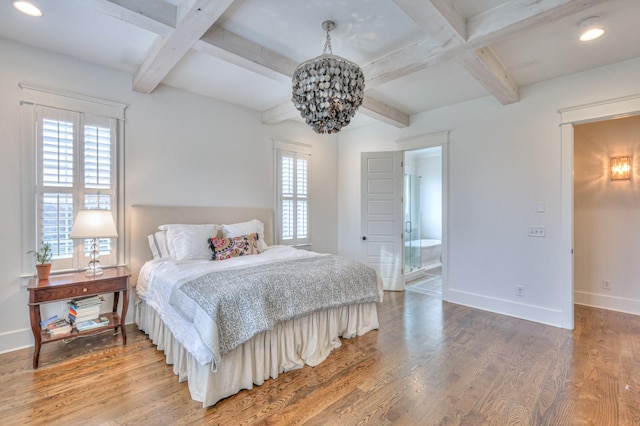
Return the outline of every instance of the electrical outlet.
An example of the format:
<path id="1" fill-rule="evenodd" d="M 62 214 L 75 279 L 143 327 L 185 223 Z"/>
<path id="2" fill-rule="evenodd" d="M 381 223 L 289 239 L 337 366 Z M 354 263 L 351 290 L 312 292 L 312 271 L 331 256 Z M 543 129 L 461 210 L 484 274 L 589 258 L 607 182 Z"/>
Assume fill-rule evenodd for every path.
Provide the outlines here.
<path id="1" fill-rule="evenodd" d="M 602 288 L 606 290 L 612 290 L 612 285 L 611 280 L 603 280 L 602 283 Z"/>
<path id="2" fill-rule="evenodd" d="M 516 296 L 524 297 L 525 295 L 525 290 L 524 286 L 517 286 L 516 289 Z"/>
<path id="3" fill-rule="evenodd" d="M 528 236 L 531 237 L 539 237 L 544 238 L 545 236 L 545 226 L 534 226 L 530 225 L 529 227 L 528 225 Z"/>

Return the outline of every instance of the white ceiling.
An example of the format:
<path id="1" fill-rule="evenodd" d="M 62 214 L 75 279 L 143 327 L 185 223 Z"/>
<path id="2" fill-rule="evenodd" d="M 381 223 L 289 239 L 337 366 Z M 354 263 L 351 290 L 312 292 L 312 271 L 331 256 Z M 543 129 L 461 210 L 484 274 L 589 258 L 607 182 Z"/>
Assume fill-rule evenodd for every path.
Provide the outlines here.
<path id="1" fill-rule="evenodd" d="M 412 114 L 488 95 L 505 104 L 520 101 L 519 90 L 522 86 L 640 56 L 640 0 L 222 0 L 32 0 L 45 14 L 40 18 L 27 17 L 13 8 L 10 0 L 1 0 L 0 5 L 0 36 L 129 73 L 132 77 L 132 90 L 149 93 L 160 83 L 261 111 L 264 122 L 273 123 L 286 119 L 298 119 L 290 101 L 290 75 L 297 64 L 322 53 L 325 35 L 320 25 L 324 20 L 333 19 L 338 26 L 331 32 L 333 53 L 361 64 L 366 78 L 365 103 L 351 126 L 363 125 L 379 120 L 397 127 L 407 127 Z M 579 20 L 592 15 L 599 15 L 606 32 L 602 38 L 588 43 L 578 42 Z"/>

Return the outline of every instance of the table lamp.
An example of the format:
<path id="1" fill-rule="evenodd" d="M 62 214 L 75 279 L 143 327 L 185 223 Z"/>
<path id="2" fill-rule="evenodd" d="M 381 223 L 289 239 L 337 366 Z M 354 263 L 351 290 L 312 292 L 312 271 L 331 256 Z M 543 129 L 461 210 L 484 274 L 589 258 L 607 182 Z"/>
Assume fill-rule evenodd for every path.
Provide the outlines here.
<path id="1" fill-rule="evenodd" d="M 80 210 L 74 222 L 70 238 L 75 239 L 85 239 L 89 238 L 93 240 L 90 253 L 91 259 L 88 267 L 86 271 L 86 276 L 94 276 L 101 275 L 103 272 L 98 259 L 99 255 L 99 238 L 114 238 L 118 236 L 116 227 L 113 219 L 112 212 L 108 210 L 93 210 Z"/>

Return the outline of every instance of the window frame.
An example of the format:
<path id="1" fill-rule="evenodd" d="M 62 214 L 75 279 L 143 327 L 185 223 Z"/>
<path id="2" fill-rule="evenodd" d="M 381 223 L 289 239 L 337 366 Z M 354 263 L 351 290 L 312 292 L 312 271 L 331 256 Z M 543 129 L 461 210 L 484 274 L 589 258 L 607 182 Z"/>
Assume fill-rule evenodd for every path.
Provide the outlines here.
<path id="1" fill-rule="evenodd" d="M 276 244 L 287 245 L 297 247 L 311 247 L 311 212 L 312 200 L 310 176 L 311 164 L 311 155 L 312 146 L 305 144 L 294 142 L 283 141 L 274 139 L 274 184 L 275 188 L 274 195 L 276 240 Z M 293 157 L 294 161 L 293 168 L 294 172 L 293 181 L 293 196 L 289 198 L 293 201 L 293 216 L 294 220 L 293 229 L 293 238 L 287 239 L 283 239 L 283 208 L 282 208 L 284 197 L 282 191 L 283 180 L 282 159 L 283 156 Z M 297 161 L 301 159 L 307 160 L 306 171 L 306 197 L 298 197 L 297 190 Z M 298 233 L 297 218 L 298 214 L 296 204 L 302 200 L 306 201 L 306 211 L 307 215 L 306 222 L 307 236 L 303 238 L 298 237 Z"/>
<path id="2" fill-rule="evenodd" d="M 21 276 L 25 278 L 33 275 L 34 269 L 33 257 L 26 255 L 26 251 L 39 248 L 41 244 L 41 235 L 37 198 L 43 188 L 39 169 L 42 158 L 42 130 L 40 129 L 43 107 L 66 111 L 70 115 L 77 114 L 77 122 L 74 122 L 74 158 L 84 155 L 84 134 L 85 117 L 94 118 L 98 120 L 112 120 L 112 136 L 116 141 L 111 147 L 111 178 L 113 182 L 109 190 L 99 189 L 100 196 L 105 196 L 108 190 L 113 215 L 118 229 L 119 238 L 111 239 L 112 255 L 102 257 L 112 266 L 124 264 L 125 255 L 124 232 L 124 133 L 125 111 L 127 105 L 111 101 L 93 98 L 74 93 L 19 83 L 22 90 L 20 105 L 22 188 L 21 215 L 22 219 L 22 256 Z M 86 251 L 82 249 L 83 241 L 73 241 L 73 261 L 59 261 L 58 269 L 54 260 L 54 271 L 58 273 L 85 269 Z M 99 192 L 92 189 L 84 189 L 78 193 L 77 188 L 81 183 L 84 187 L 84 160 L 82 167 L 74 161 L 74 184 L 70 192 L 75 200 Z M 82 175 L 82 182 L 76 181 Z M 84 208 L 84 201 L 78 208 Z M 75 218 L 77 206 L 73 213 Z"/>
<path id="3" fill-rule="evenodd" d="M 65 195 L 70 198 L 74 221 L 80 209 L 89 209 L 88 200 L 94 197 L 96 208 L 100 208 L 100 198 L 110 205 L 108 211 L 117 210 L 117 120 L 112 118 L 38 105 L 36 109 L 36 142 L 37 146 L 36 163 L 36 228 L 37 242 L 46 241 L 45 232 L 46 227 L 45 196 Z M 45 181 L 45 150 L 47 146 L 45 135 L 47 131 L 45 121 L 52 123 L 71 123 L 71 132 L 58 133 L 54 136 L 66 136 L 72 151 L 71 179 L 69 184 Z M 87 182 L 87 146 L 91 141 L 90 128 L 109 129 L 109 185 L 100 185 L 100 180 L 98 175 L 95 184 Z M 80 269 L 89 262 L 90 240 L 75 239 L 71 241 L 72 254 L 60 256 L 54 243 L 53 271 Z M 117 265 L 117 250 L 115 238 L 100 240 L 100 247 L 108 245 L 109 253 L 101 250 L 100 259 L 102 264 L 108 266 Z M 96 137 L 96 172 L 99 172 L 99 143 Z M 58 235 L 64 234 L 60 229 L 58 223 Z"/>

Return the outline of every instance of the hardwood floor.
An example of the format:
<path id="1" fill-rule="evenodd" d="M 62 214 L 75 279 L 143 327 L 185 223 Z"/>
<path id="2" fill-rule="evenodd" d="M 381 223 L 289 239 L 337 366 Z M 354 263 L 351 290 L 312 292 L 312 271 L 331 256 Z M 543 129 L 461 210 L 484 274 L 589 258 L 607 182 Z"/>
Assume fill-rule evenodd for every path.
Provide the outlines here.
<path id="1" fill-rule="evenodd" d="M 347 341 L 319 366 L 290 372 L 249 391 L 243 391 L 207 409 L 191 399 L 186 383 L 180 383 L 161 353 L 134 325 L 127 328 L 128 345 L 121 347 L 119 337 L 106 334 L 43 347 L 38 370 L 31 368 L 32 348 L 0 355 L 0 417 L 2 424 L 62 424 L 66 425 L 123 424 L 329 424 L 558 425 L 640 425 L 640 317 L 576 305 L 576 328 L 573 332 L 443 302 L 426 294 L 387 292 L 379 309 L 381 329 Z"/>

